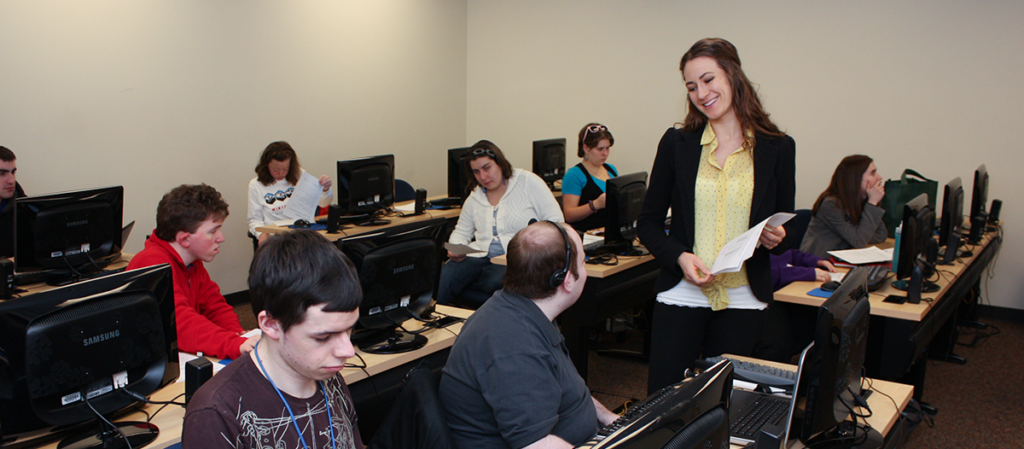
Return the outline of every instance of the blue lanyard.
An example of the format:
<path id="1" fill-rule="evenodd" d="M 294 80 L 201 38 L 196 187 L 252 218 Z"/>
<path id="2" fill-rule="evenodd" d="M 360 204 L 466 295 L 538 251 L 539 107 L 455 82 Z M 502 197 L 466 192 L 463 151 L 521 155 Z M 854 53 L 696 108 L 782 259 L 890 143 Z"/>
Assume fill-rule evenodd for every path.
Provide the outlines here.
<path id="1" fill-rule="evenodd" d="M 253 348 L 258 363 L 261 370 L 279 396 L 288 411 L 300 441 L 305 449 L 310 449 L 304 440 L 303 434 L 298 425 L 294 414 L 289 404 L 285 399 L 282 393 L 274 383 L 262 364 L 258 351 L 259 340 Z M 337 449 L 335 436 L 331 414 L 330 400 L 322 383 L 318 381 L 317 383 L 322 393 L 324 398 L 333 449 Z M 310 418 L 311 428 L 312 429 L 313 418 L 311 414 Z"/>

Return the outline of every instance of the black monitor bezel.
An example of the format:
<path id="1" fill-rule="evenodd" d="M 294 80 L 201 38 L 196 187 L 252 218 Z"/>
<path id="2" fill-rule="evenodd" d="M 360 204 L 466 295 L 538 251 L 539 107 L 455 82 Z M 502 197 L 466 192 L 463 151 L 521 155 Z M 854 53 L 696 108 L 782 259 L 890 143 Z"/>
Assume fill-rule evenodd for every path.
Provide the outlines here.
<path id="1" fill-rule="evenodd" d="M 533 141 L 532 162 L 532 171 L 543 180 L 551 187 L 556 181 L 560 181 L 564 176 L 566 169 L 566 164 L 567 138 L 555 138 Z"/>
<path id="2" fill-rule="evenodd" d="M 606 183 L 606 218 L 604 236 L 606 246 L 630 245 L 637 236 L 636 221 L 640 211 L 640 207 L 635 208 L 636 212 L 631 220 L 622 218 L 622 191 L 629 187 L 639 184 L 643 186 L 643 191 L 639 198 L 641 205 L 646 192 L 647 172 L 641 171 L 610 178 Z"/>
<path id="3" fill-rule="evenodd" d="M 975 170 L 974 177 L 974 181 L 972 191 L 972 201 L 970 211 L 970 218 L 981 217 L 987 217 L 987 213 L 986 204 L 988 195 L 989 181 L 990 180 L 985 163 L 981 165 Z"/>
<path id="4" fill-rule="evenodd" d="M 350 215 L 372 213 L 389 208 L 394 204 L 395 186 L 395 158 L 393 154 L 380 155 L 337 161 L 337 182 L 338 204 L 343 215 Z M 377 164 L 385 164 L 390 172 L 390 191 L 376 192 L 381 198 L 370 205 L 359 205 L 358 201 L 366 197 L 354 198 L 352 184 L 353 172 L 358 169 Z"/>
<path id="5" fill-rule="evenodd" d="M 965 194 L 960 177 L 956 177 L 948 182 L 944 187 L 943 196 L 943 206 L 940 218 L 939 235 L 939 243 L 942 247 L 948 245 L 950 240 L 950 235 L 954 233 L 958 236 L 962 234 L 961 230 L 963 222 L 963 206 Z"/>
<path id="6" fill-rule="evenodd" d="M 448 171 L 447 186 L 449 198 L 461 198 L 463 203 L 469 194 L 467 188 L 469 184 L 467 167 L 468 163 L 466 157 L 471 150 L 471 146 L 470 147 L 454 148 L 448 150 Z"/>
<path id="7" fill-rule="evenodd" d="M 108 262 L 118 257 L 122 249 L 122 226 L 124 206 L 124 190 L 122 186 L 109 186 L 19 198 L 14 199 L 14 255 L 15 272 L 22 272 L 70 268 L 78 271 L 95 271 L 101 269 Z M 111 219 L 105 231 L 106 237 L 102 239 L 99 248 L 91 249 L 86 253 L 77 253 L 71 256 L 53 257 L 43 258 L 36 248 L 38 216 L 48 210 L 77 205 L 92 203 L 97 202 L 111 206 Z M 103 234 L 104 232 L 97 230 L 90 230 L 89 235 Z M 87 269 L 92 265 L 96 265 L 93 270 Z"/>

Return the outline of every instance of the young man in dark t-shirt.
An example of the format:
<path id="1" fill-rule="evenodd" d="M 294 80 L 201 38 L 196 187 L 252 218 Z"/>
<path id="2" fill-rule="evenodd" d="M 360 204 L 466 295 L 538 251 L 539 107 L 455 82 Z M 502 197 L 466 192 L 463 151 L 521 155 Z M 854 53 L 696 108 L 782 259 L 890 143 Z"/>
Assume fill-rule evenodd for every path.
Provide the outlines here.
<path id="1" fill-rule="evenodd" d="M 0 146 L 0 257 L 14 257 L 14 244 L 13 199 L 26 196 L 24 192 L 16 180 L 16 155 L 6 147 Z"/>
<path id="2" fill-rule="evenodd" d="M 353 402 L 340 371 L 355 352 L 350 340 L 351 331 L 359 316 L 358 308 L 362 295 L 355 267 L 338 249 L 313 231 L 296 231 L 270 238 L 256 252 L 249 273 L 250 298 L 262 335 L 254 350 L 231 363 L 198 390 L 188 405 L 183 427 L 182 446 L 186 449 L 194 448 L 363 449 Z"/>

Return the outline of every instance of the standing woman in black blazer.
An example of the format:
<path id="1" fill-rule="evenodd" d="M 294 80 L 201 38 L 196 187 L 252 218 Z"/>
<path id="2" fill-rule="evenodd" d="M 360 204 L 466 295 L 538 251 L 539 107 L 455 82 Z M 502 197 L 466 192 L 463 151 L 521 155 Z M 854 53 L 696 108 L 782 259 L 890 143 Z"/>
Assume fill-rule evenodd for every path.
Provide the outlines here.
<path id="1" fill-rule="evenodd" d="M 745 77 L 736 48 L 724 39 L 711 38 L 698 41 L 683 55 L 680 66 L 689 99 L 687 116 L 679 128 L 670 128 L 661 139 L 651 173 L 649 187 L 638 223 L 640 239 L 663 266 L 656 284 L 657 301 L 654 309 L 648 390 L 652 392 L 681 380 L 697 358 L 724 354 L 751 355 L 764 322 L 765 309 L 773 299 L 769 252 L 782 253 L 792 245 L 784 227 L 765 227 L 759 238 L 761 245 L 738 273 L 710 274 L 710 267 L 724 244 L 778 211 L 793 212 L 795 189 L 795 142 L 769 119 L 751 82 Z M 673 212 L 673 220 L 667 236 L 663 224 L 670 207 Z"/>

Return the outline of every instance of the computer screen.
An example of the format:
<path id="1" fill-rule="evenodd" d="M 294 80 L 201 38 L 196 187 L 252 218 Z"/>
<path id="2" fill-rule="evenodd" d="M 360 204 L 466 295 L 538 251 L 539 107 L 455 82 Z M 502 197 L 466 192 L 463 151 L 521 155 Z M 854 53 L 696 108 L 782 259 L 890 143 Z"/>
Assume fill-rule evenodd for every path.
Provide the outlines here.
<path id="1" fill-rule="evenodd" d="M 16 299 L 0 302 L 0 396 L 0 429 L 5 447 L 32 439 L 64 436 L 70 431 L 83 432 L 67 437 L 73 440 L 103 433 L 113 442 L 108 447 L 118 447 L 119 433 L 96 422 L 97 412 L 106 416 L 139 402 L 128 391 L 145 397 L 177 379 L 179 371 L 171 268 L 165 264 L 110 275 Z M 155 437 L 156 427 L 143 423 L 116 423 L 125 434 L 139 434 L 141 439 Z M 129 437 L 133 447 L 144 445 Z"/>
<path id="2" fill-rule="evenodd" d="M 467 147 L 463 148 L 448 149 L 448 198 L 461 198 L 463 202 L 468 195 L 467 187 L 469 182 L 467 175 L 468 170 L 465 167 L 467 163 L 465 157 L 471 148 Z"/>
<path id="3" fill-rule="evenodd" d="M 394 155 L 380 155 L 350 160 L 337 161 L 338 182 L 334 185 L 338 187 L 338 203 L 342 214 L 349 215 L 370 214 L 371 220 L 360 224 L 361 226 L 387 224 L 387 220 L 374 219 L 374 215 L 379 215 L 394 203 L 395 182 L 394 169 Z"/>
<path id="4" fill-rule="evenodd" d="M 700 449 L 707 448 L 729 448 L 729 410 L 733 379 L 733 368 L 731 362 L 723 361 L 697 375 L 650 395 L 641 406 L 630 408 L 612 427 L 618 427 L 591 448 L 641 449 L 646 448 Z"/>
<path id="5" fill-rule="evenodd" d="M 862 370 L 866 353 L 870 314 L 867 283 L 869 267 L 858 267 L 849 272 L 838 289 L 819 307 L 813 347 L 805 363 L 806 375 L 802 375 L 798 389 L 798 403 L 804 400 L 804 407 L 798 410 L 794 426 L 799 426 L 798 434 L 805 444 L 813 448 L 813 437 L 834 428 L 849 416 L 855 406 L 854 396 L 862 396 L 861 384 Z M 826 440 L 830 435 L 822 435 Z"/>
<path id="6" fill-rule="evenodd" d="M 354 264 L 358 273 L 364 297 L 360 305 L 359 327 L 370 330 L 380 330 L 384 332 L 358 332 L 352 338 L 364 352 L 387 353 L 410 351 L 423 346 L 427 340 L 422 336 L 396 330 L 408 319 L 424 319 L 433 307 L 440 272 L 442 245 L 446 237 L 447 219 L 439 218 L 385 228 L 380 231 L 345 238 L 338 241 L 338 246 Z"/>
<path id="7" fill-rule="evenodd" d="M 614 252 L 618 254 L 633 252 L 632 243 L 637 237 L 636 222 L 640 212 L 646 192 L 647 172 L 639 172 L 620 176 L 609 179 L 606 184 L 606 199 L 607 221 L 605 225 L 605 246 L 615 248 Z"/>
<path id="8" fill-rule="evenodd" d="M 947 247 L 942 262 L 948 264 L 955 260 L 962 234 L 964 191 L 962 187 L 961 178 L 957 177 L 945 184 L 944 191 L 943 207 L 940 220 L 939 245 Z"/>
<path id="9" fill-rule="evenodd" d="M 566 138 L 539 140 L 533 142 L 533 172 L 539 176 L 554 190 L 554 183 L 561 180 L 565 173 L 566 155 Z"/>
<path id="10" fill-rule="evenodd" d="M 892 282 L 892 287 L 908 292 L 909 301 L 915 301 L 920 292 L 932 292 L 940 290 L 937 284 L 926 281 L 932 271 L 928 264 L 934 264 L 937 246 L 933 238 L 933 233 L 935 221 L 935 212 L 928 206 L 926 194 L 922 194 L 905 204 L 898 254 L 898 262 L 895 268 L 897 280 Z M 920 279 L 920 287 L 918 287 L 917 279 Z M 918 260 L 921 255 L 924 261 Z"/>
<path id="11" fill-rule="evenodd" d="M 123 187 L 115 186 L 20 198 L 15 200 L 15 271 L 20 272 L 49 269 L 62 269 L 81 273 L 100 270 L 120 254 L 122 242 Z"/>
<path id="12" fill-rule="evenodd" d="M 989 177 L 986 166 L 982 164 L 975 171 L 970 212 L 971 230 L 969 238 L 970 242 L 975 244 L 980 243 L 982 236 L 986 229 L 987 215 L 986 204 L 988 196 Z"/>

